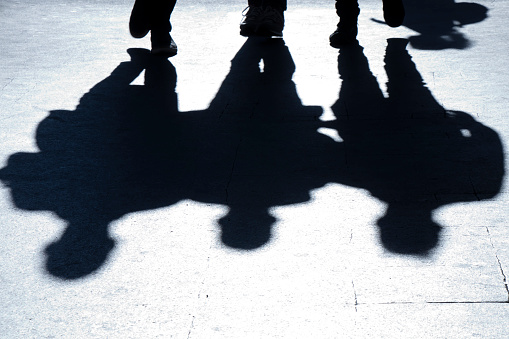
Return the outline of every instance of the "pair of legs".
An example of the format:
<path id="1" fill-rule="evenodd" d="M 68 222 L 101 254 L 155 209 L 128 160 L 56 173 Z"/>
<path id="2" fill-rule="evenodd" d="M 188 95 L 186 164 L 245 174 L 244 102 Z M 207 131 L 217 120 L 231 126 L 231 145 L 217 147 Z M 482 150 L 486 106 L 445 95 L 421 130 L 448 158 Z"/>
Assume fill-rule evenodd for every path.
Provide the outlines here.
<path id="1" fill-rule="evenodd" d="M 284 12 L 287 8 L 287 4 L 286 0 L 248 0 L 249 9 L 243 21 L 240 26 L 240 33 L 244 36 L 282 36 L 282 32 L 284 27 Z M 334 47 L 338 47 L 356 41 L 357 33 L 357 19 L 360 12 L 359 6 L 357 0 L 336 0 L 335 7 L 338 15 L 340 19 L 336 30 L 330 35 L 330 44 Z M 402 0 L 383 0 L 383 4 L 384 18 L 387 24 L 392 27 L 397 27 L 401 25 L 405 14 Z"/>
<path id="2" fill-rule="evenodd" d="M 329 37 L 330 43 L 332 47 L 338 48 L 344 45 L 352 43 L 356 41 L 358 30 L 357 25 L 357 21 L 360 10 L 357 0 L 336 0 L 336 12 L 340 19 L 336 29 Z M 403 23 L 405 12 L 402 0 L 382 0 L 383 6 L 384 19 L 387 25 L 391 27 L 398 27 Z"/>
<path id="3" fill-rule="evenodd" d="M 240 26 L 240 34 L 247 37 L 252 36 L 263 36 L 267 37 L 278 36 L 278 37 L 282 36 L 282 32 L 284 27 L 284 12 L 287 8 L 287 0 L 248 0 L 248 10 Z"/>
<path id="4" fill-rule="evenodd" d="M 177 0 L 135 0 L 135 2 L 130 16 L 129 27 L 131 35 L 136 38 L 144 38 L 150 31 L 151 37 L 152 53 L 169 57 L 173 56 L 177 54 L 177 46 L 170 34 L 172 26 L 171 27 L 170 18 Z"/>

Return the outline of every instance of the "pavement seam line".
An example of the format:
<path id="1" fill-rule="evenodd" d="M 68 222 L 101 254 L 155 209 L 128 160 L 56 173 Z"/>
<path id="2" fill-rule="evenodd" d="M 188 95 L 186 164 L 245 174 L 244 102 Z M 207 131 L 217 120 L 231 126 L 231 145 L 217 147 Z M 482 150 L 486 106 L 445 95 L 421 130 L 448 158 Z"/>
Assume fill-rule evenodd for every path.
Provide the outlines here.
<path id="1" fill-rule="evenodd" d="M 506 304 L 509 302 L 505 301 L 424 301 L 420 302 L 408 301 L 397 301 L 393 302 L 388 302 L 366 303 L 361 303 L 355 304 L 360 306 L 367 305 L 407 305 L 428 304 L 464 304 Z"/>

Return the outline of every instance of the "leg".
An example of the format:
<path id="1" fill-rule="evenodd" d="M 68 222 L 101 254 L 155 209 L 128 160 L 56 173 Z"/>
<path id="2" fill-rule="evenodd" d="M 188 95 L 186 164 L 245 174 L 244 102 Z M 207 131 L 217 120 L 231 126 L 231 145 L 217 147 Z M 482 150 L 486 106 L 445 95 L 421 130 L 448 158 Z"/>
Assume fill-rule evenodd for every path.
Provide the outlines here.
<path id="1" fill-rule="evenodd" d="M 176 4 L 176 0 L 136 0 L 134 4 L 129 23 L 130 32 L 133 37 L 138 38 L 142 38 L 147 35 L 151 30 L 152 53 L 168 56 L 174 56 L 177 52 L 177 47 L 170 35 L 171 28 L 170 17 Z"/>
<path id="2" fill-rule="evenodd" d="M 152 53 L 155 54 L 170 57 L 177 54 L 177 46 L 170 34 L 172 27 L 170 22 L 170 18 L 176 3 L 176 0 L 153 0 L 153 8 L 150 16 L 151 26 L 151 35 Z"/>
<path id="3" fill-rule="evenodd" d="M 338 48 L 344 45 L 352 43 L 356 41 L 356 37 L 358 32 L 357 26 L 357 22 L 358 16 L 360 12 L 359 6 L 357 0 L 336 0 L 335 9 L 336 7 L 336 12 L 340 19 L 336 30 L 331 34 L 330 39 L 330 43 L 332 47 Z"/>
<path id="4" fill-rule="evenodd" d="M 150 23 L 149 19 L 150 11 L 150 0 L 135 0 L 131 14 L 129 22 L 129 28 L 131 36 L 135 38 L 142 38 L 146 36 L 150 30 Z"/>
<path id="5" fill-rule="evenodd" d="M 402 0 L 383 0 L 383 5 L 384 19 L 387 24 L 391 27 L 396 27 L 400 26 L 403 22 L 405 14 L 405 12 Z"/>

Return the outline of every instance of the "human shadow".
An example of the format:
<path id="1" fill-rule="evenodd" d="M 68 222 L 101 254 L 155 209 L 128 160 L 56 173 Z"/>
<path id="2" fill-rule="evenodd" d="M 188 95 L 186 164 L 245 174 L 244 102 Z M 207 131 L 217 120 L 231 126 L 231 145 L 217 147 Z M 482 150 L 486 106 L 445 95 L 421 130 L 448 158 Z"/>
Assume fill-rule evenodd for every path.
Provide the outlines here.
<path id="1" fill-rule="evenodd" d="M 389 82 L 389 99 L 383 97 L 360 46 L 342 47 L 338 60 L 339 73 L 343 80 L 339 99 L 333 108 L 338 120 L 328 122 L 320 121 L 322 108 L 302 105 L 292 79 L 295 68 L 292 58 L 282 39 L 261 39 L 249 38 L 233 58 L 230 71 L 207 110 L 179 112 L 176 91 L 176 70 L 168 59 L 151 56 L 149 50 L 129 49 L 131 60 L 120 64 L 111 74 L 85 94 L 74 111 L 53 111 L 39 124 L 36 135 L 38 153 L 14 153 L 0 172 L 0 180 L 10 188 L 14 204 L 20 209 L 52 211 L 67 223 L 62 235 L 45 249 L 46 269 L 51 275 L 63 279 L 78 279 L 96 272 L 107 260 L 116 243 L 109 233 L 109 224 L 129 213 L 165 207 L 187 200 L 226 206 L 229 212 L 217 221 L 222 244 L 241 250 L 257 249 L 270 242 L 276 218 L 270 213 L 273 207 L 310 201 L 310 191 L 330 183 L 338 183 L 369 190 L 373 196 L 388 204 L 387 214 L 378 221 L 383 246 L 397 253 L 422 254 L 436 246 L 440 227 L 432 219 L 432 210 L 449 203 L 493 197 L 499 190 L 504 171 L 501 145 L 497 134 L 465 113 L 447 111 L 439 105 L 424 85 L 404 46 L 406 42 L 390 39 L 385 59 Z M 335 129 L 344 140 L 340 142 L 318 132 L 320 128 Z M 143 70 L 145 74 L 144 85 L 131 85 Z M 167 227 L 179 222 L 169 217 Z"/>
<path id="2" fill-rule="evenodd" d="M 321 123 L 318 119 L 323 111 L 321 107 L 303 106 L 298 96 L 292 77 L 295 70 L 295 65 L 287 48 L 282 39 L 265 39 L 249 38 L 232 61 L 231 69 L 210 106 L 208 111 L 218 116 L 223 133 L 233 136 L 235 142 L 230 142 L 234 147 L 235 156 L 230 166 L 228 182 L 224 184 L 229 213 L 219 220 L 222 242 L 231 247 L 245 249 L 253 249 L 262 246 L 269 241 L 273 224 L 276 220 L 270 213 L 270 207 L 299 203 L 309 201 L 311 190 L 325 185 L 329 178 L 316 175 L 317 171 L 333 172 L 331 165 L 324 161 L 327 157 L 325 152 L 337 147 L 333 141 L 317 132 Z M 194 196 L 197 201 L 205 201 L 204 197 Z M 320 156 L 322 161 L 316 161 Z"/>
<path id="3" fill-rule="evenodd" d="M 466 49 L 472 45 L 472 41 L 461 31 L 464 26 L 471 24 L 478 23 L 484 20 L 488 17 L 488 9 L 484 6 L 480 4 L 472 2 L 457 2 L 454 0 L 405 0 L 404 3 L 406 13 L 403 25 L 419 34 L 408 38 L 413 48 L 427 50 L 460 49 Z"/>
<path id="4" fill-rule="evenodd" d="M 45 249 L 47 271 L 60 278 L 73 279 L 92 273 L 104 263 L 115 244 L 108 231 L 109 223 L 134 210 L 142 210 L 157 193 L 159 187 L 156 183 L 149 185 L 145 177 L 155 171 L 156 182 L 163 178 L 160 167 L 150 168 L 142 160 L 154 160 L 155 156 L 162 149 L 150 149 L 150 144 L 161 137 L 163 126 L 176 108 L 174 87 L 176 79 L 175 71 L 172 65 L 159 59 L 149 59 L 148 51 L 130 49 L 131 61 L 122 63 L 105 79 L 96 85 L 80 99 L 79 104 L 74 111 L 54 110 L 39 125 L 36 132 L 36 140 L 40 153 L 18 153 L 11 156 L 6 167 L 0 171 L 0 179 L 10 187 L 15 206 L 22 209 L 51 211 L 69 223 L 60 237 Z M 146 86 L 129 86 L 146 67 Z M 172 149 L 167 152 L 179 153 L 179 149 Z M 158 74 L 165 79 L 156 78 Z"/>
<path id="5" fill-rule="evenodd" d="M 328 183 L 329 178 L 316 175 L 316 171 L 330 171 L 330 165 L 323 158 L 324 153 L 337 145 L 330 139 L 316 132 L 319 117 L 323 110 L 319 107 L 303 107 L 291 78 L 296 67 L 283 40 L 248 39 L 232 61 L 231 69 L 209 108 L 201 111 L 179 112 L 176 91 L 176 70 L 167 59 L 154 57 L 145 49 L 129 49 L 131 60 L 120 64 L 112 73 L 83 96 L 74 111 L 52 111 L 38 126 L 36 136 L 39 153 L 16 153 L 9 158 L 7 166 L 0 171 L 0 179 L 10 188 L 15 205 L 20 209 L 52 211 L 68 223 L 62 235 L 45 249 L 47 272 L 60 279 L 78 279 L 97 271 L 105 262 L 116 244 L 108 232 L 110 223 L 129 213 L 169 206 L 185 199 L 228 206 L 229 212 L 219 220 L 222 241 L 226 246 L 247 250 L 261 247 L 270 241 L 274 219 L 269 210 L 273 206 L 309 201 L 309 190 Z M 144 70 L 145 76 L 144 85 L 130 85 Z M 170 219 L 167 227 L 179 221 Z M 322 161 L 316 161 L 317 154 L 322 154 Z"/>
<path id="6" fill-rule="evenodd" d="M 381 242 L 385 248 L 395 253 L 412 254 L 426 254 L 438 244 L 441 227 L 433 220 L 432 212 L 441 206 L 452 203 L 482 200 L 494 197 L 499 193 L 504 175 L 504 163 L 502 146 L 498 133 L 477 121 L 470 115 L 464 112 L 447 110 L 438 103 L 424 83 L 406 48 L 408 41 L 404 39 L 389 39 L 384 60 L 388 81 L 387 85 L 388 97 L 384 96 L 375 77 L 371 72 L 362 47 L 357 44 L 341 48 L 338 60 L 338 68 L 342 82 L 339 98 L 332 108 L 338 119 L 333 125 L 343 139 L 346 149 L 348 169 L 337 182 L 366 189 L 375 197 L 388 205 L 385 215 L 377 221 Z"/>

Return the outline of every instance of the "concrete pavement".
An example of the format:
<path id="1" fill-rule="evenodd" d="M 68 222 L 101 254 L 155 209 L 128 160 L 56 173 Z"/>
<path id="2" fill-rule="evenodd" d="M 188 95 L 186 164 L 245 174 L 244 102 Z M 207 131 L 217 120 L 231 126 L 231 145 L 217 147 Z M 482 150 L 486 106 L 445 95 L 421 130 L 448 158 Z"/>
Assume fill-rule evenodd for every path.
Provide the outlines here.
<path id="1" fill-rule="evenodd" d="M 381 1 L 361 1 L 359 45 L 337 50 L 328 47 L 328 36 L 338 23 L 331 1 L 290 1 L 283 40 L 245 39 L 237 33 L 245 2 L 179 0 L 172 19 L 179 54 L 168 60 L 149 56 L 149 39 L 131 39 L 127 27 L 132 1 L 8 1 L 0 3 L 0 153 L 2 164 L 0 171 L 0 259 L 0 337 L 5 338 L 422 338 L 508 338 L 509 200 L 506 175 L 509 133 L 506 22 L 509 0 L 470 3 L 406 0 L 407 16 L 404 26 L 394 29 L 382 24 Z"/>

